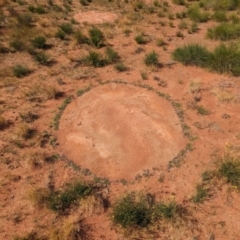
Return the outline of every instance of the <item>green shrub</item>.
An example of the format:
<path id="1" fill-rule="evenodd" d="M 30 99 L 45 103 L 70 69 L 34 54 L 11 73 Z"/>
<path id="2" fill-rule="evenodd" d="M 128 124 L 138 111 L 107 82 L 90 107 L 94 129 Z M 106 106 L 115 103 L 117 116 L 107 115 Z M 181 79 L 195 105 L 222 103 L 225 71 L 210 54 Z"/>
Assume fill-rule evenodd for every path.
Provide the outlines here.
<path id="1" fill-rule="evenodd" d="M 119 61 L 120 57 L 119 55 L 113 48 L 109 47 L 106 49 L 106 59 L 108 63 L 115 63 Z"/>
<path id="2" fill-rule="evenodd" d="M 26 76 L 30 73 L 30 70 L 26 67 L 22 65 L 19 64 L 13 67 L 13 72 L 14 76 L 16 76 L 18 78 L 22 78 Z"/>
<path id="3" fill-rule="evenodd" d="M 208 29 L 207 36 L 208 38 L 216 40 L 220 40 L 224 41 L 239 38 L 240 36 L 240 24 L 227 23 L 223 23 L 215 27 L 211 28 Z"/>
<path id="4" fill-rule="evenodd" d="M 8 127 L 9 125 L 9 123 L 4 117 L 0 116 L 0 131 L 1 131 Z"/>
<path id="5" fill-rule="evenodd" d="M 236 10 L 240 5 L 240 1 L 238 0 L 201 0 L 202 5 L 205 7 L 210 7 L 214 9 L 215 10 Z"/>
<path id="6" fill-rule="evenodd" d="M 10 47 L 11 47 L 17 51 L 21 52 L 25 50 L 25 46 L 26 47 L 24 42 L 22 40 L 16 39 L 10 42 Z"/>
<path id="7" fill-rule="evenodd" d="M 225 178 L 227 183 L 230 183 L 231 185 L 239 190 L 240 190 L 240 162 L 238 158 L 235 158 L 228 155 L 226 155 L 221 159 L 221 163 L 219 167 L 218 172 L 220 176 L 221 177 Z"/>
<path id="8" fill-rule="evenodd" d="M 63 40 L 64 40 L 66 36 L 65 32 L 60 29 L 56 32 L 55 37 L 60 39 Z"/>
<path id="9" fill-rule="evenodd" d="M 181 48 L 177 48 L 173 53 L 173 59 L 182 63 L 185 65 L 193 65 L 203 67 L 207 67 L 209 64 L 209 62 L 211 55 L 207 49 L 197 44 L 189 44 L 191 45 L 187 45 Z"/>
<path id="10" fill-rule="evenodd" d="M 136 36 L 135 39 L 135 40 L 137 43 L 142 45 L 147 43 L 148 41 L 143 34 L 140 34 Z"/>
<path id="11" fill-rule="evenodd" d="M 51 60 L 50 62 L 50 57 L 44 53 L 42 52 L 38 52 L 40 53 L 36 53 L 34 56 L 34 59 L 42 65 L 48 66 L 49 64 L 50 66 Z"/>
<path id="12" fill-rule="evenodd" d="M 88 6 L 89 4 L 90 2 L 91 4 L 91 0 L 80 0 L 80 3 L 84 6 Z"/>
<path id="13" fill-rule="evenodd" d="M 163 217 L 163 218 L 171 220 L 177 217 L 179 209 L 179 207 L 175 201 L 171 201 L 168 203 L 164 203 L 156 204 L 155 208 L 154 209 L 154 213 L 156 218 L 158 218 Z"/>
<path id="14" fill-rule="evenodd" d="M 75 37 L 78 44 L 89 44 L 89 40 L 87 36 L 84 35 L 81 31 L 77 31 L 75 34 Z"/>
<path id="15" fill-rule="evenodd" d="M 84 64 L 96 67 L 102 67 L 106 65 L 107 65 L 107 63 L 106 59 L 104 59 L 100 53 L 94 51 L 90 51 L 87 56 L 83 59 L 83 62 Z"/>
<path id="16" fill-rule="evenodd" d="M 192 6 L 194 7 L 189 8 L 188 13 L 189 18 L 193 21 L 198 22 L 206 22 L 210 19 L 208 18 L 210 17 L 208 12 L 203 12 L 196 6 Z"/>
<path id="17" fill-rule="evenodd" d="M 239 76 L 240 74 L 240 53 L 239 49 L 235 46 L 233 45 L 227 46 L 223 44 L 219 45 L 221 46 L 216 47 L 212 54 L 210 64 L 210 69 L 217 72 L 222 74 L 223 73 L 231 74 L 235 76 Z"/>
<path id="18" fill-rule="evenodd" d="M 32 41 L 32 45 L 36 48 L 40 48 L 42 49 L 46 48 L 46 38 L 43 36 L 37 36 L 39 37 L 35 37 Z"/>
<path id="19" fill-rule="evenodd" d="M 115 66 L 115 69 L 119 72 L 123 72 L 128 70 L 128 68 L 124 63 L 120 62 L 121 63 L 117 63 Z"/>
<path id="20" fill-rule="evenodd" d="M 209 194 L 209 190 L 202 185 L 197 185 L 196 189 L 196 193 L 193 197 L 192 199 L 194 203 L 203 203 L 203 201 L 207 198 Z"/>
<path id="21" fill-rule="evenodd" d="M 64 23 L 60 25 L 60 28 L 64 33 L 69 35 L 73 33 L 73 31 L 72 24 L 68 23 Z"/>
<path id="22" fill-rule="evenodd" d="M 172 0 L 173 3 L 179 5 L 185 5 L 186 4 L 185 0 Z"/>
<path id="23" fill-rule="evenodd" d="M 144 59 L 144 63 L 148 66 L 158 66 L 159 64 L 159 58 L 158 54 L 154 51 L 150 52 L 148 55 L 147 53 Z"/>
<path id="24" fill-rule="evenodd" d="M 124 228 L 136 226 L 141 227 L 146 227 L 151 221 L 151 210 L 145 199 L 138 199 L 133 195 L 130 194 L 125 197 L 121 199 L 117 202 L 113 208 L 113 219 L 116 224 L 119 224 Z"/>
<path id="25" fill-rule="evenodd" d="M 80 199 L 90 194 L 92 190 L 92 187 L 81 183 L 79 182 L 77 182 L 72 185 L 68 186 L 66 189 L 52 193 L 49 197 L 47 205 L 51 210 L 56 211 L 63 211 L 70 207 L 70 205 L 76 201 L 78 199 Z"/>
<path id="26" fill-rule="evenodd" d="M 103 46 L 104 42 L 104 36 L 102 32 L 99 28 L 95 27 L 94 27 L 90 29 L 89 32 L 90 37 L 91 41 L 92 44 L 97 48 L 99 48 Z"/>
<path id="27" fill-rule="evenodd" d="M 226 22 L 228 20 L 227 17 L 226 12 L 224 11 L 217 11 L 212 15 L 212 19 L 213 19 L 217 22 Z"/>

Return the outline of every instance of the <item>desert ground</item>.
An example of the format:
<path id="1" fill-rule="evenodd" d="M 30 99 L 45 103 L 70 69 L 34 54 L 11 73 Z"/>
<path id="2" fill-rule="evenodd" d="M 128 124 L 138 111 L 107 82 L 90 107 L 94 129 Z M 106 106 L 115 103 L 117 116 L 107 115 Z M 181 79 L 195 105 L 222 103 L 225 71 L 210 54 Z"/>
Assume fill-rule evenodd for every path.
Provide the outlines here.
<path id="1" fill-rule="evenodd" d="M 5 240 L 133 240 L 141 239 L 172 240 L 240 240 L 240 72 L 240 1 L 236 0 L 163 0 L 34 0 L 0 0 L 0 222 L 0 239 Z"/>

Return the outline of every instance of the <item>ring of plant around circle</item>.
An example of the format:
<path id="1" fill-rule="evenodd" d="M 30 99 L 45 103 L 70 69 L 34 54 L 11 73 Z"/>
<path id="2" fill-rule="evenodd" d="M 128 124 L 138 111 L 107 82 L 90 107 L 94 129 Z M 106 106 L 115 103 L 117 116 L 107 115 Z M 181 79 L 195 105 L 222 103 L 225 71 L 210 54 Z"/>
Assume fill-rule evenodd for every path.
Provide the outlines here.
<path id="1" fill-rule="evenodd" d="M 122 84 L 110 83 L 95 87 L 70 103 L 65 110 L 61 118 L 58 133 L 59 149 L 60 153 L 81 167 L 86 168 L 98 176 L 109 178 L 110 180 L 125 179 L 132 179 L 138 174 L 142 173 L 143 170 L 162 167 L 166 166 L 185 146 L 187 141 L 184 137 L 180 121 L 175 111 L 170 102 L 154 93 L 143 88 L 127 84 Z"/>

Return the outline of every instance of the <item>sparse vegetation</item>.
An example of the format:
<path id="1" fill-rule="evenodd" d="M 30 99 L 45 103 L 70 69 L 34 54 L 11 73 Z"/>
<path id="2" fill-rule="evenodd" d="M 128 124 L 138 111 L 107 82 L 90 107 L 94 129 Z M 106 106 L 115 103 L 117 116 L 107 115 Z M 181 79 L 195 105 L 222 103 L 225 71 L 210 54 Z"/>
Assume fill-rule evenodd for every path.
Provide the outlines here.
<path id="1" fill-rule="evenodd" d="M 91 41 L 92 44 L 97 48 L 101 48 L 104 44 L 104 40 L 105 40 L 104 36 L 102 32 L 99 28 L 95 27 L 94 27 L 90 29 L 89 32 L 90 37 Z"/>
<path id="2" fill-rule="evenodd" d="M 29 69 L 26 67 L 22 65 L 19 64 L 13 67 L 13 72 L 14 76 L 16 76 L 18 78 L 22 78 L 26 76 L 31 73 L 30 69 Z"/>
<path id="3" fill-rule="evenodd" d="M 228 40 L 235 39 L 239 38 L 240 34 L 240 24 L 227 23 L 223 23 L 215 27 L 211 28 L 209 28 L 207 33 L 207 37 L 214 40 L 220 40 L 224 41 Z"/>
<path id="4" fill-rule="evenodd" d="M 239 158 L 233 157 L 228 154 L 227 154 L 222 158 L 220 160 L 220 165 L 218 170 L 219 176 L 225 179 L 227 183 L 231 184 L 231 185 L 239 190 L 240 190 L 240 162 Z"/>
<path id="5" fill-rule="evenodd" d="M 196 189 L 196 193 L 193 197 L 193 202 L 196 203 L 203 203 L 204 199 L 205 201 L 209 194 L 209 189 L 207 189 L 204 185 L 198 184 L 200 185 L 197 185 Z"/>
<path id="6" fill-rule="evenodd" d="M 185 65 L 193 65 L 203 67 L 207 67 L 209 64 L 210 59 L 211 55 L 207 49 L 198 44 L 190 44 L 192 45 L 187 45 L 181 48 L 178 48 L 174 51 L 173 56 L 174 60 L 176 60 L 184 64 Z"/>
<path id="7" fill-rule="evenodd" d="M 145 55 L 144 62 L 147 66 L 158 66 L 159 64 L 159 58 L 158 54 L 154 51 L 151 52 Z"/>

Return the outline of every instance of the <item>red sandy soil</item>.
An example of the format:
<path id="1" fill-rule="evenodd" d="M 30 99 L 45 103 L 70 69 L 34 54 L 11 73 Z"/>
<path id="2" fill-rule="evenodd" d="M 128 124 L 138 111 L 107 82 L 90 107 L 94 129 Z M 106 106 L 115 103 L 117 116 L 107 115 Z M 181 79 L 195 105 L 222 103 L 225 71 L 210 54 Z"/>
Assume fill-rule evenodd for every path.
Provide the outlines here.
<path id="1" fill-rule="evenodd" d="M 74 41 L 50 40 L 54 47 L 46 51 L 58 62 L 51 67 L 41 66 L 33 61 L 28 53 L 11 52 L 0 55 L 2 65 L 7 72 L 15 64 L 25 62 L 34 72 L 21 80 L 8 75 L 1 80 L 0 97 L 1 102 L 0 109 L 3 116 L 11 122 L 10 126 L 0 133 L 0 184 L 0 240 L 12 240 L 16 236 L 23 236 L 31 232 L 36 232 L 41 236 L 47 236 L 56 228 L 64 228 L 65 224 L 77 219 L 83 219 L 89 227 L 89 239 L 123 240 L 128 239 L 189 240 L 240 240 L 240 198 L 239 193 L 223 181 L 211 182 L 211 196 L 201 204 L 195 204 L 190 200 L 195 193 L 196 187 L 201 181 L 201 174 L 207 170 L 214 170 L 220 157 L 229 152 L 235 156 L 239 156 L 240 148 L 240 86 L 239 77 L 232 77 L 209 72 L 203 69 L 185 66 L 171 61 L 171 53 L 176 47 L 193 42 L 201 42 L 211 48 L 219 43 L 205 39 L 206 30 L 213 22 L 199 24 L 200 31 L 191 35 L 184 31 L 185 38 L 175 37 L 178 29 L 160 25 L 157 15 L 144 15 L 145 19 L 135 26 L 129 24 L 131 18 L 121 14 L 121 9 L 116 9 L 113 14 L 102 6 L 95 6 L 100 10 L 85 9 L 74 1 L 74 11 L 71 16 L 83 23 L 87 21 L 115 21 L 116 13 L 119 17 L 118 24 L 109 28 L 101 25 L 108 43 L 118 52 L 123 62 L 130 68 L 127 72 L 118 73 L 112 65 L 102 68 L 79 66 L 72 60 L 85 55 L 90 46 L 77 46 Z M 107 177 L 113 181 L 101 194 L 107 197 L 112 204 L 128 192 L 137 191 L 153 194 L 157 201 L 164 200 L 169 201 L 174 199 L 180 204 L 187 206 L 190 216 L 186 222 L 173 224 L 169 222 L 160 226 L 160 230 L 149 235 L 138 230 L 135 237 L 126 236 L 120 228 L 112 224 L 110 210 L 105 212 L 102 208 L 92 211 L 92 201 L 72 208 L 67 215 L 57 214 L 44 207 L 40 208 L 35 205 L 29 196 L 32 191 L 41 188 L 49 188 L 54 185 L 55 190 L 76 179 L 92 181 L 95 175 Z M 99 87 L 99 81 L 111 81 L 119 79 L 132 84 L 146 84 L 159 91 L 167 94 L 182 106 L 184 113 L 184 121 L 191 129 L 191 149 L 177 165 L 169 169 L 167 165 L 186 144 L 176 113 L 168 101 L 143 88 L 120 84 L 109 84 Z M 36 86 L 48 89 L 54 86 L 66 96 L 73 96 L 73 100 L 66 108 L 61 118 L 59 131 L 54 131 L 51 124 L 64 98 L 49 99 L 43 94 L 41 101 L 30 101 L 25 93 Z M 36 112 L 40 118 L 26 125 L 39 131 L 33 139 L 23 140 L 18 133 L 23 121 L 18 115 L 29 110 Z M 54 163 L 46 163 L 39 160 L 42 154 L 58 154 L 80 165 L 83 169 L 88 168 L 93 172 L 88 177 L 86 172 L 69 166 L 69 162 L 59 160 Z M 143 61 L 145 54 L 153 50 L 158 53 L 163 67 L 156 69 L 147 68 Z M 151 42 L 142 46 L 136 44 L 134 38 L 141 30 L 150 37 Z M 48 143 L 42 147 L 39 142 L 45 130 L 50 134 L 50 140 L 58 140 L 53 144 Z M 96 86 L 80 97 L 76 97 L 76 90 L 83 89 L 91 85 Z M 165 49 L 156 46 L 155 40 L 162 37 L 168 44 Z M 208 115 L 202 115 L 197 112 L 196 106 L 202 106 L 210 111 Z M 31 164 L 33 152 L 38 154 L 35 160 L 39 161 L 39 165 L 35 166 Z M 173 5 L 171 11 L 178 12 L 184 8 Z M 141 80 L 142 71 L 147 72 L 148 80 Z M 128 28 L 131 36 L 126 36 L 123 31 Z M 24 147 L 18 147 L 17 139 L 22 143 Z M 180 20 L 176 19 L 173 24 L 177 26 Z M 122 177 L 129 181 L 116 181 Z M 100 15 L 92 17 L 97 11 Z M 169 22 L 168 18 L 164 18 L 165 23 Z M 77 26 L 84 28 L 84 24 Z"/>
<path id="2" fill-rule="evenodd" d="M 74 14 L 74 18 L 77 22 L 82 23 L 99 24 L 106 23 L 110 23 L 114 22 L 118 18 L 117 14 L 109 12 L 110 13 L 106 12 L 90 11 L 86 12 L 82 12 L 75 15 Z"/>

